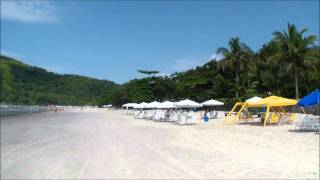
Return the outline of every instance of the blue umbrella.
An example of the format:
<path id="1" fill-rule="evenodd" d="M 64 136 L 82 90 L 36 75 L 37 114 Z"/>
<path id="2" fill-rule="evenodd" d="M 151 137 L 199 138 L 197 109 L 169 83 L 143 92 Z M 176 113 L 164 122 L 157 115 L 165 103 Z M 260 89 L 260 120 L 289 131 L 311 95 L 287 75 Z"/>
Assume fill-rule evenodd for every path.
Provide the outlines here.
<path id="1" fill-rule="evenodd" d="M 307 106 L 320 105 L 320 90 L 316 90 L 314 91 L 308 95 L 302 98 L 298 103 L 298 105 L 303 107 Z"/>

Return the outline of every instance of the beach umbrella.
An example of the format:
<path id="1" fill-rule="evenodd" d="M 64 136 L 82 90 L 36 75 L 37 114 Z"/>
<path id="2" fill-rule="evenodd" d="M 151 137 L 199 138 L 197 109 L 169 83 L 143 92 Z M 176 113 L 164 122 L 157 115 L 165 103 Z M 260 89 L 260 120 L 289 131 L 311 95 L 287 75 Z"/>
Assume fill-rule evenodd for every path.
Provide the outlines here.
<path id="1" fill-rule="evenodd" d="M 253 96 L 255 97 L 250 98 L 245 101 L 246 102 L 252 103 L 257 102 L 263 99 L 261 97 Z"/>
<path id="2" fill-rule="evenodd" d="M 182 108 L 197 108 L 202 106 L 202 105 L 198 103 L 188 99 L 184 100 L 183 100 L 175 103 L 176 106 Z"/>
<path id="3" fill-rule="evenodd" d="M 201 103 L 201 105 L 206 106 L 217 106 L 224 105 L 224 103 L 222 102 L 211 99 L 211 100 L 206 101 Z"/>
<path id="4" fill-rule="evenodd" d="M 169 101 L 167 101 L 160 103 L 160 105 L 156 108 L 163 109 L 176 108 L 176 107 L 174 103 Z"/>
<path id="5" fill-rule="evenodd" d="M 152 102 L 147 104 L 145 108 L 156 108 L 161 104 L 159 102 L 155 101 Z"/>
<path id="6" fill-rule="evenodd" d="M 135 107 L 133 106 L 137 105 L 137 103 L 127 103 L 121 106 L 124 107 L 128 107 L 126 108 L 131 107 Z"/>
<path id="7" fill-rule="evenodd" d="M 135 104 L 133 107 L 133 108 L 138 109 L 142 109 L 146 108 L 146 106 L 148 103 L 143 102 L 139 104 Z"/>
<path id="8" fill-rule="evenodd" d="M 303 107 L 307 106 L 320 105 L 320 90 L 316 90 L 314 91 L 308 95 L 302 98 L 298 103 L 298 105 Z"/>

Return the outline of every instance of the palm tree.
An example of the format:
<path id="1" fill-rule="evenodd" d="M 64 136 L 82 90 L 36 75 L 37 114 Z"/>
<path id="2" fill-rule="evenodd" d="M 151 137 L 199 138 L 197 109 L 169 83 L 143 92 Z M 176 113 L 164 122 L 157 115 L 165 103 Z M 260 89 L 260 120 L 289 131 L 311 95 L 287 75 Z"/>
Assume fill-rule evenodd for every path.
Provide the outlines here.
<path id="1" fill-rule="evenodd" d="M 232 67 L 230 68 L 234 69 L 235 75 L 235 90 L 236 94 L 235 95 L 237 99 L 239 97 L 240 77 L 240 71 L 244 69 L 246 65 L 245 60 L 249 58 L 252 53 L 251 49 L 244 43 L 240 42 L 240 40 L 237 36 L 233 38 L 232 37 L 228 44 L 229 45 L 229 49 L 222 47 L 218 48 L 217 50 L 217 54 L 221 54 L 222 55 L 224 59 L 222 62 L 223 69 L 227 66 Z"/>
<path id="2" fill-rule="evenodd" d="M 292 24 L 288 23 L 287 32 L 285 31 L 281 32 L 277 31 L 273 33 L 275 41 L 278 43 L 280 50 L 280 55 L 281 59 L 288 63 L 287 70 L 289 73 L 293 73 L 294 78 L 295 82 L 295 91 L 296 99 L 300 98 L 299 97 L 299 83 L 298 76 L 302 73 L 300 73 L 302 68 L 304 67 L 304 61 L 306 57 L 306 53 L 310 47 L 314 42 L 317 38 L 316 36 L 312 35 L 308 36 L 304 36 L 304 33 L 308 31 L 305 27 L 300 31 L 299 32 L 294 24 Z"/>

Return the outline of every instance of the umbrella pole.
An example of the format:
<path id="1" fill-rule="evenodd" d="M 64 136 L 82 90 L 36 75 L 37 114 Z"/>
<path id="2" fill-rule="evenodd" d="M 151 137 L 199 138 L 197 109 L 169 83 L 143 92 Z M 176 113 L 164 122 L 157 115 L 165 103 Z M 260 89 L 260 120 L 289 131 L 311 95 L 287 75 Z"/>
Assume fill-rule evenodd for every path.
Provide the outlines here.
<path id="1" fill-rule="evenodd" d="M 239 118 L 240 113 L 241 113 L 244 108 L 245 106 L 246 108 L 246 104 L 247 103 L 243 104 L 241 108 L 237 114 L 236 117 L 235 116 L 232 120 L 232 125 L 234 123 L 236 118 Z"/>
<path id="2" fill-rule="evenodd" d="M 269 117 L 269 114 L 270 106 L 267 106 L 267 109 L 264 122 L 264 128 L 266 125 L 266 123 Z"/>
<path id="3" fill-rule="evenodd" d="M 235 109 L 238 105 L 238 103 L 236 103 L 232 109 L 224 119 L 223 122 L 224 125 L 229 118 Z"/>

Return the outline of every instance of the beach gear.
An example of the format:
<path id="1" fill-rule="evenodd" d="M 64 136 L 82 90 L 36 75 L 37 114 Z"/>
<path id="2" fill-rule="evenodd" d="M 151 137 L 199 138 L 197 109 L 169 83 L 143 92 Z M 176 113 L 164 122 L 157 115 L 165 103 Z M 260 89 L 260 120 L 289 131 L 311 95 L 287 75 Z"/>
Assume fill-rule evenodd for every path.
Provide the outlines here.
<path id="1" fill-rule="evenodd" d="M 154 101 L 145 105 L 145 108 L 149 108 L 154 109 L 159 107 L 160 103 L 156 101 Z"/>
<path id="2" fill-rule="evenodd" d="M 165 102 L 160 103 L 157 108 L 162 109 L 167 109 L 176 108 L 175 104 L 174 103 L 169 101 L 165 101 Z"/>
<path id="3" fill-rule="evenodd" d="M 183 100 L 175 103 L 176 106 L 182 108 L 198 108 L 202 106 L 202 105 L 194 101 L 187 99 L 185 100 Z"/>
<path id="4" fill-rule="evenodd" d="M 201 103 L 201 105 L 206 106 L 220 106 L 225 104 L 222 102 L 211 99 L 207 101 Z"/>
<path id="5" fill-rule="evenodd" d="M 142 102 L 143 103 L 133 105 L 133 108 L 136 109 L 142 109 L 146 108 L 146 107 L 148 103 Z"/>
<path id="6" fill-rule="evenodd" d="M 298 103 L 298 105 L 303 107 L 307 106 L 320 105 L 320 90 L 316 90 L 314 91 L 301 99 Z"/>
<path id="7" fill-rule="evenodd" d="M 231 111 L 228 114 L 223 121 L 223 123 L 225 123 L 230 119 L 231 119 L 231 123 L 234 123 L 236 119 L 239 119 L 240 113 L 244 111 L 248 113 L 249 113 L 248 108 L 257 107 L 255 108 L 267 107 L 266 112 L 264 118 L 264 127 L 269 120 L 269 123 L 274 122 L 278 122 L 281 118 L 282 113 L 286 113 L 284 109 L 281 107 L 286 106 L 293 106 L 297 105 L 297 101 L 293 99 L 290 99 L 277 96 L 270 96 L 257 101 L 255 101 L 239 102 L 235 104 Z M 235 116 L 231 117 L 231 116 L 235 111 L 237 107 L 240 107 L 240 109 L 236 114 Z M 270 117 L 269 111 L 270 112 L 271 109 L 277 117 L 273 117 L 272 113 Z"/>
<path id="8" fill-rule="evenodd" d="M 256 96 L 253 97 L 248 99 L 244 102 L 250 102 L 250 103 L 259 101 L 263 99 L 263 98 Z"/>

